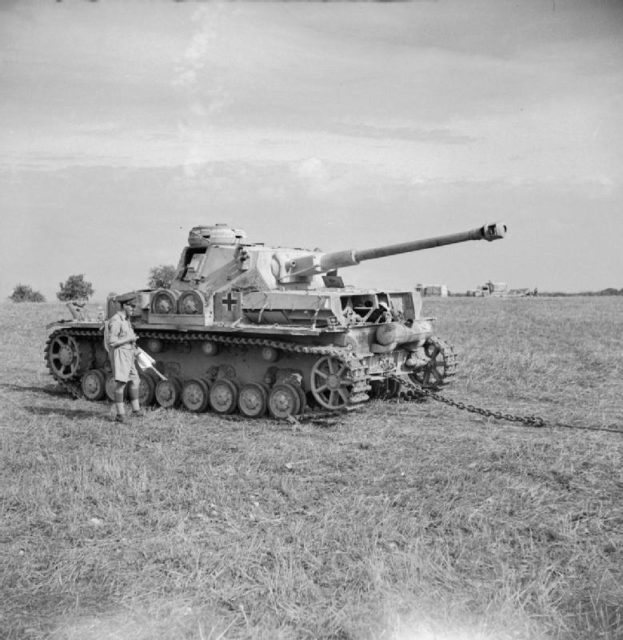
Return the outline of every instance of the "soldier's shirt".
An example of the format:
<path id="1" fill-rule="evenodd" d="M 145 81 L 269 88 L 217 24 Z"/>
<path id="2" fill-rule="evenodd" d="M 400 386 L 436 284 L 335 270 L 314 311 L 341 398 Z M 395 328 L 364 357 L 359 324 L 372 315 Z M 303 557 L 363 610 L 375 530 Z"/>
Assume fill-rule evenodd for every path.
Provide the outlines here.
<path id="1" fill-rule="evenodd" d="M 121 314 L 121 312 L 117 312 L 109 321 L 107 326 L 108 330 L 107 341 L 107 349 L 123 349 L 134 350 L 134 346 L 130 343 L 126 343 L 115 347 L 116 342 L 129 338 L 136 339 L 135 333 L 128 319 Z"/>

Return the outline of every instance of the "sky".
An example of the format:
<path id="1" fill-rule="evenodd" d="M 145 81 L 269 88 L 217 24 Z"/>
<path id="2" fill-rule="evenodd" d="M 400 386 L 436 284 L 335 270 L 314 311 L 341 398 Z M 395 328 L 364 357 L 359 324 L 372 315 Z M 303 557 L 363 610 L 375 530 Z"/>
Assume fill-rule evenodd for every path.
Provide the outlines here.
<path id="1" fill-rule="evenodd" d="M 494 243 L 474 242 L 366 262 L 340 272 L 346 282 L 357 286 L 411 289 L 418 283 L 443 283 L 457 293 L 491 280 L 547 291 L 584 291 L 623 286 L 623 3 L 613 0 L 445 0 L 398 3 L 214 2 L 159 0 L 40 0 L 2 1 L 0 13 L 0 297 L 9 296 L 16 284 L 28 284 L 51 299 L 69 275 L 83 273 L 95 288 L 95 298 L 146 287 L 151 267 L 177 263 L 191 227 L 221 222 L 246 230 L 249 242 L 327 250 L 362 249 L 471 229 L 493 221 L 508 224 L 508 237 Z"/>

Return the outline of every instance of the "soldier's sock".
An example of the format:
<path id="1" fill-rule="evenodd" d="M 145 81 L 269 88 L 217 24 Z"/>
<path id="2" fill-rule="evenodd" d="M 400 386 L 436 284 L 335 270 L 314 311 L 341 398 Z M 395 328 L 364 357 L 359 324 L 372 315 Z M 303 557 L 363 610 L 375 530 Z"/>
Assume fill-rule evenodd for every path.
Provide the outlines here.
<path id="1" fill-rule="evenodd" d="M 121 416 L 125 415 L 125 407 L 123 402 L 119 402 L 115 402 L 116 413 L 119 417 L 120 414 Z"/>

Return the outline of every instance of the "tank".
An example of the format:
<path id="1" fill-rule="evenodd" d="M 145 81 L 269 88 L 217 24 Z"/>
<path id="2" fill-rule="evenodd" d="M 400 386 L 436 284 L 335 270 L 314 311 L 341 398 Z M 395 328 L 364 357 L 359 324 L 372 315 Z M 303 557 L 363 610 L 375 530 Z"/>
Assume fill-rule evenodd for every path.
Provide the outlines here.
<path id="1" fill-rule="evenodd" d="M 171 408 L 181 406 L 192 412 L 212 411 L 222 415 L 238 412 L 250 419 L 268 414 L 281 419 L 308 411 L 338 411 L 351 409 L 376 396 L 392 396 L 409 383 L 435 389 L 447 384 L 456 373 L 456 358 L 452 347 L 435 335 L 433 319 L 421 316 L 421 297 L 417 291 L 383 290 L 346 286 L 337 270 L 370 260 L 475 240 L 490 241 L 505 237 L 506 225 L 490 224 L 469 231 L 362 250 L 322 251 L 268 246 L 247 241 L 245 231 L 221 224 L 191 228 L 170 288 L 131 291 L 139 302 L 131 319 L 142 349 L 153 366 L 141 372 L 140 404 Z M 52 325 L 45 349 L 44 359 L 53 378 L 73 395 L 95 401 L 113 398 L 114 383 L 103 339 L 103 323 L 120 308 L 116 297 L 108 297 L 104 319 L 88 320 L 81 314 Z"/>

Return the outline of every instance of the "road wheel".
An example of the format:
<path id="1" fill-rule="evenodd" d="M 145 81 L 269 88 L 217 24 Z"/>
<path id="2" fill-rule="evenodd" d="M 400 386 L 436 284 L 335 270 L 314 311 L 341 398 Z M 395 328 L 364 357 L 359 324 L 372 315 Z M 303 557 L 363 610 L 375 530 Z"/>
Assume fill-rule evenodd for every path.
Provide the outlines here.
<path id="1" fill-rule="evenodd" d="M 300 408 L 298 413 L 304 413 L 307 406 L 307 400 L 305 392 L 301 385 L 296 383 L 292 382 L 292 386 L 294 387 L 296 391 L 299 396 L 300 402 Z"/>
<path id="2" fill-rule="evenodd" d="M 146 407 L 151 405 L 154 403 L 155 395 L 155 381 L 148 375 L 141 375 L 139 381 L 139 402 L 141 406 Z"/>
<path id="3" fill-rule="evenodd" d="M 168 378 L 170 379 L 158 381 L 155 390 L 155 395 L 156 401 L 162 408 L 172 408 L 177 407 L 181 403 L 182 387 L 180 381 L 175 378 Z"/>
<path id="4" fill-rule="evenodd" d="M 269 412 L 275 418 L 281 419 L 298 414 L 301 409 L 301 400 L 299 394 L 294 386 L 289 383 L 276 384 L 271 390 L 268 399 Z"/>
<path id="5" fill-rule="evenodd" d="M 191 379 L 184 383 L 181 396 L 182 403 L 187 410 L 197 413 L 205 411 L 208 406 L 208 399 L 209 397 L 208 386 L 205 381 L 198 379 Z"/>
<path id="6" fill-rule="evenodd" d="M 268 393 L 264 387 L 260 384 L 255 383 L 251 383 L 243 386 L 240 391 L 238 399 L 238 406 L 241 413 L 245 416 L 251 418 L 255 418 L 263 416 L 266 412 L 267 408 Z"/>
<path id="7" fill-rule="evenodd" d="M 110 401 L 115 402 L 115 393 L 114 395 L 116 385 L 114 377 L 112 373 L 110 373 L 106 376 L 105 385 L 105 391 L 106 395 Z"/>
<path id="8" fill-rule="evenodd" d="M 234 382 L 228 379 L 223 378 L 217 380 L 212 384 L 209 395 L 210 404 L 213 410 L 219 414 L 230 414 L 234 412 L 237 406 L 238 400 L 238 389 Z"/>
<path id="9" fill-rule="evenodd" d="M 106 377 L 103 371 L 96 369 L 87 371 L 82 377 L 81 382 L 82 392 L 87 400 L 94 401 L 102 400 L 106 395 Z"/>

